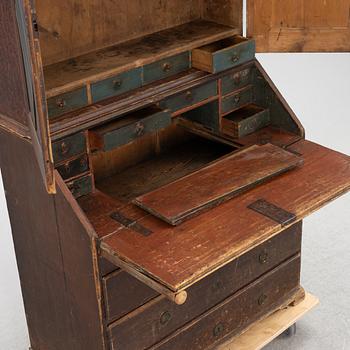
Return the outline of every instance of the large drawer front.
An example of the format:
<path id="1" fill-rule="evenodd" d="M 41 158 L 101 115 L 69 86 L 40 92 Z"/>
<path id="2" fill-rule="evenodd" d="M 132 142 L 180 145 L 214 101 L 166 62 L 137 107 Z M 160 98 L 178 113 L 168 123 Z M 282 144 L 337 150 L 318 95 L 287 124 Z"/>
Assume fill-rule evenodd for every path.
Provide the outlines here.
<path id="1" fill-rule="evenodd" d="M 251 324 L 274 311 L 292 299 L 300 287 L 300 254 L 267 274 L 247 287 L 243 289 L 214 308 L 181 329 L 167 339 L 164 340 L 152 349 L 170 350 L 187 349 L 195 350 L 204 349 L 219 343 L 226 337 L 238 334 L 251 325 Z M 130 349 L 128 346 L 123 349 Z"/>
<path id="2" fill-rule="evenodd" d="M 104 282 L 108 322 L 122 315 L 121 310 L 126 313 L 124 305 L 128 305 L 129 311 L 141 306 L 146 298 L 155 298 L 142 307 L 142 312 L 138 310 L 115 322 L 108 328 L 112 338 L 117 339 L 121 349 L 138 349 L 145 348 L 154 344 L 223 300 L 290 257 L 301 251 L 301 224 L 299 223 L 237 259 L 191 287 L 188 291 L 188 299 L 184 305 L 178 306 L 162 296 L 155 297 L 149 289 L 134 295 L 131 302 L 130 294 L 118 291 L 125 286 L 118 282 L 120 275 L 112 275 Z M 138 282 L 134 280 L 133 284 L 126 285 L 129 290 L 136 290 Z"/>

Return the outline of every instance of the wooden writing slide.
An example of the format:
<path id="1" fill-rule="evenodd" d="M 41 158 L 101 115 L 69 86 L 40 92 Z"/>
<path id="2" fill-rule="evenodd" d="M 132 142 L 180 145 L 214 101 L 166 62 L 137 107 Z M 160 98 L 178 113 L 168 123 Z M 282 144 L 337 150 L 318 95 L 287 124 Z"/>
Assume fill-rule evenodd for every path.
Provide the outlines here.
<path id="1" fill-rule="evenodd" d="M 254 145 L 239 152 L 236 152 L 213 163 L 193 173 L 160 188 L 136 198 L 133 202 L 140 207 L 172 225 L 177 225 L 185 220 L 197 215 L 205 210 L 214 207 L 227 200 L 273 177 L 299 166 L 303 164 L 303 159 L 300 157 L 271 144 L 267 144 L 262 146 Z"/>

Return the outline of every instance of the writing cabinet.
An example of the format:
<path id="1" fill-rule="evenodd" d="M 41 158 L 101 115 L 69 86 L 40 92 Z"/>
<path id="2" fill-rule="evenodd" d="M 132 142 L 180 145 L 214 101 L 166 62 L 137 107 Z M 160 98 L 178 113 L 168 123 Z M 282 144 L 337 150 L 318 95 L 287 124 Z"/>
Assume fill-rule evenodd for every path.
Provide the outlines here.
<path id="1" fill-rule="evenodd" d="M 300 281 L 301 223 L 306 216 L 350 189 L 349 157 L 306 140 L 303 127 L 254 56 L 255 50 L 265 49 L 258 34 L 246 39 L 242 37 L 242 4 L 239 0 L 153 1 L 19 1 L 8 0 L 1 4 L 1 88 L 0 113 L 1 163 L 31 341 L 33 349 L 176 349 L 183 347 L 194 349 L 214 347 L 282 307 L 303 299 Z M 251 1 L 248 8 L 248 24 L 278 7 L 278 3 Z M 293 40 L 283 26 L 278 40 Z M 287 23 L 283 12 L 274 11 Z"/>

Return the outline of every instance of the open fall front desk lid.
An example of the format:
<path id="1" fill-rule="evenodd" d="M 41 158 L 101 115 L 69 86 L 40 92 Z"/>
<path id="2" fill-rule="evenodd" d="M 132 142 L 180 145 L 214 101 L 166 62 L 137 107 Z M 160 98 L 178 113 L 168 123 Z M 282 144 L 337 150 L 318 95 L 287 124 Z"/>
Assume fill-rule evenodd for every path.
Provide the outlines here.
<path id="1" fill-rule="evenodd" d="M 273 178 L 190 219 L 175 227 L 153 215 L 145 215 L 137 221 L 137 227 L 147 228 L 148 234 L 144 235 L 130 225 L 119 230 L 115 233 L 104 238 L 101 242 L 101 250 L 103 256 L 159 292 L 176 300 L 177 295 L 206 276 L 280 232 L 283 228 L 297 222 L 350 189 L 350 157 L 305 140 L 301 140 L 289 147 L 273 160 L 274 166 L 280 169 L 286 169 L 292 165 L 299 165 L 294 169 Z M 266 163 L 261 168 L 262 175 L 269 177 L 269 159 L 265 158 Z M 232 155 L 217 162 L 219 167 L 231 161 Z M 244 151 L 255 155 L 260 155 L 259 147 Z M 243 181 L 247 181 L 248 177 L 243 168 L 242 177 Z M 240 172 L 233 167 L 231 173 L 236 175 Z M 185 179 L 169 186 L 177 186 Z M 300 166 L 300 157 L 304 163 Z M 208 166 L 216 171 L 215 166 Z M 262 149 L 270 149 L 270 145 Z M 186 178 L 192 180 L 191 175 Z M 160 209 L 167 210 L 167 206 Z"/>

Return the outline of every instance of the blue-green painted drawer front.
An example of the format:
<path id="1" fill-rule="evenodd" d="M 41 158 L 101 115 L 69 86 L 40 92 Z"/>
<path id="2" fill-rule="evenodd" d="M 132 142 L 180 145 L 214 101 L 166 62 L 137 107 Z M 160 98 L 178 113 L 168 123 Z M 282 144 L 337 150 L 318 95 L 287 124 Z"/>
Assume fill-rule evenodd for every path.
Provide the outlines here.
<path id="1" fill-rule="evenodd" d="M 68 159 L 72 157 L 86 152 L 86 142 L 85 133 L 81 132 L 52 143 L 53 157 L 56 164 L 60 162 Z"/>
<path id="2" fill-rule="evenodd" d="M 217 73 L 237 66 L 244 63 L 254 59 L 255 55 L 255 40 L 248 40 L 243 42 L 219 51 L 213 53 L 213 73 Z"/>
<path id="3" fill-rule="evenodd" d="M 136 68 L 136 69 L 126 72 L 120 74 L 112 77 L 92 84 L 91 86 L 91 90 L 93 102 L 97 102 L 107 98 L 120 95 L 134 89 L 138 88 L 142 86 L 142 68 Z"/>
<path id="4" fill-rule="evenodd" d="M 242 70 L 241 71 L 229 74 L 225 76 L 221 79 L 221 91 L 222 95 L 226 95 L 231 93 L 236 90 L 240 89 L 247 85 L 251 84 L 253 76 L 252 69 L 253 68 L 246 68 Z"/>
<path id="5" fill-rule="evenodd" d="M 252 86 L 248 86 L 250 87 L 245 88 L 223 98 L 221 104 L 221 110 L 223 114 L 225 114 L 233 111 L 252 102 L 253 102 L 253 90 Z"/>
<path id="6" fill-rule="evenodd" d="M 218 95 L 217 88 L 217 81 L 213 81 L 213 82 L 206 84 L 196 88 L 192 89 L 180 94 L 176 95 L 165 100 L 160 103 L 161 108 L 168 109 L 174 112 L 185 108 L 200 102 L 214 96 Z"/>
<path id="7" fill-rule="evenodd" d="M 47 100 L 48 110 L 48 114 L 49 118 L 53 118 L 64 114 L 74 110 L 78 109 L 87 105 L 88 101 L 87 92 L 85 86 L 83 88 L 50 98 Z"/>
<path id="8" fill-rule="evenodd" d="M 103 150 L 108 151 L 126 144 L 131 142 L 138 138 L 148 134 L 156 132 L 158 130 L 165 128 L 171 124 L 171 116 L 170 112 L 166 111 L 159 112 L 139 120 L 139 121 L 132 123 L 111 131 L 104 133 L 102 137 L 103 139 Z"/>
<path id="9" fill-rule="evenodd" d="M 80 197 L 88 194 L 92 192 L 93 186 L 92 176 L 91 175 L 87 175 L 82 177 L 81 177 L 71 181 L 67 182 L 67 185 L 69 189 L 72 193 L 75 198 L 79 198 Z"/>
<path id="10" fill-rule="evenodd" d="M 178 55 L 167 58 L 144 66 L 143 69 L 143 83 L 146 84 L 172 76 L 189 69 L 191 65 L 190 55 L 189 51 Z"/>

